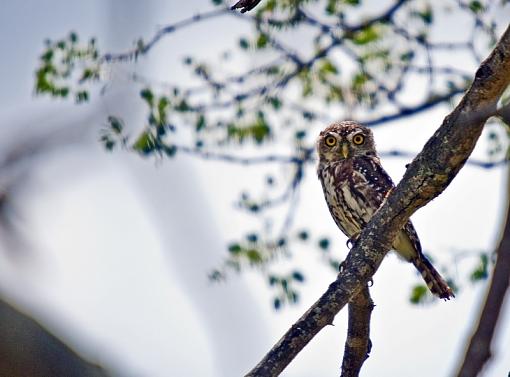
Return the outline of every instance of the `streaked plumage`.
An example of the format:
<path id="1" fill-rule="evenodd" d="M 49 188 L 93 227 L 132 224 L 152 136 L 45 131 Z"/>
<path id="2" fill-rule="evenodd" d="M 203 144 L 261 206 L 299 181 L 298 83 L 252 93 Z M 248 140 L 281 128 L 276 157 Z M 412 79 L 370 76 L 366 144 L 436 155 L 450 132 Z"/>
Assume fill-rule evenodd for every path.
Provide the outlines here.
<path id="1" fill-rule="evenodd" d="M 357 238 L 361 230 L 368 222 L 383 202 L 386 196 L 394 186 L 390 177 L 381 166 L 380 161 L 376 153 L 375 144 L 371 130 L 353 121 L 346 121 L 332 124 L 320 133 L 317 143 L 317 150 L 319 155 L 318 174 L 330 212 L 338 227 L 352 240 Z M 454 296 L 451 289 L 422 252 L 420 241 L 411 221 L 408 221 L 394 241 L 393 247 L 401 257 L 413 264 L 421 274 L 431 292 L 441 298 L 448 299 Z"/>

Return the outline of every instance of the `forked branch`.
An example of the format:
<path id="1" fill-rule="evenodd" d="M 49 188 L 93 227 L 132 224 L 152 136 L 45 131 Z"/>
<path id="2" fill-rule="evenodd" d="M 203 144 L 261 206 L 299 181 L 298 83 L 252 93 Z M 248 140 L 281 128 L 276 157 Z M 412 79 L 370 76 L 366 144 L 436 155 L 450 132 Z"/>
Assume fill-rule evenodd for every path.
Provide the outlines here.
<path id="1" fill-rule="evenodd" d="M 463 166 L 473 150 L 487 119 L 495 113 L 498 100 L 510 82 L 510 26 L 504 33 L 490 55 L 480 66 L 476 73 L 473 83 L 453 112 L 444 119 L 443 123 L 426 144 L 421 152 L 409 166 L 403 178 L 391 195 L 363 230 L 358 241 L 349 253 L 337 278 L 322 296 L 287 332 L 247 376 L 278 376 L 294 358 L 322 328 L 332 323 L 335 316 L 347 303 L 365 287 L 378 268 L 398 232 L 414 212 L 425 205 L 444 191 Z"/>

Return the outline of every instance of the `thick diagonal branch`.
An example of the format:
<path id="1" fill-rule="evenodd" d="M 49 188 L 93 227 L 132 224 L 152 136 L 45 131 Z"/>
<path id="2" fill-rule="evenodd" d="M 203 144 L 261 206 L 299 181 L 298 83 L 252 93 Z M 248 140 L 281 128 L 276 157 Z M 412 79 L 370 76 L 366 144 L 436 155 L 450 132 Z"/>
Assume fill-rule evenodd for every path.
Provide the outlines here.
<path id="1" fill-rule="evenodd" d="M 363 230 L 358 241 L 349 254 L 344 262 L 342 270 L 323 296 L 292 326 L 248 376 L 277 376 L 321 329 L 332 322 L 335 316 L 369 281 L 379 266 L 398 232 L 413 213 L 443 192 L 461 169 L 471 153 L 481 133 L 486 120 L 496 112 L 496 103 L 510 82 L 510 26 L 505 32 L 490 55 L 477 70 L 473 84 L 453 112 L 445 118 L 441 126 L 428 141 L 421 152 L 409 166 L 402 180 Z"/>
<path id="2" fill-rule="evenodd" d="M 368 357 L 371 349 L 370 332 L 370 321 L 371 315 L 374 305 L 371 299 L 368 286 L 365 286 L 360 293 L 353 297 L 348 306 L 348 329 L 341 371 L 341 377 L 354 377 L 358 376 L 364 362 Z"/>

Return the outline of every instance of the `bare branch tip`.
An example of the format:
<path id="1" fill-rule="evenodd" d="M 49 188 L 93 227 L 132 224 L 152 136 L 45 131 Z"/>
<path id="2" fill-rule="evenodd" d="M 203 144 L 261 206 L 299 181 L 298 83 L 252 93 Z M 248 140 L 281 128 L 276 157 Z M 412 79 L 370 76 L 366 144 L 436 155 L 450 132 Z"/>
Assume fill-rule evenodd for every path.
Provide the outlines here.
<path id="1" fill-rule="evenodd" d="M 231 6 L 230 10 L 240 9 L 240 13 L 244 13 L 253 9 L 259 4 L 261 0 L 239 0 L 239 1 L 232 6 Z"/>

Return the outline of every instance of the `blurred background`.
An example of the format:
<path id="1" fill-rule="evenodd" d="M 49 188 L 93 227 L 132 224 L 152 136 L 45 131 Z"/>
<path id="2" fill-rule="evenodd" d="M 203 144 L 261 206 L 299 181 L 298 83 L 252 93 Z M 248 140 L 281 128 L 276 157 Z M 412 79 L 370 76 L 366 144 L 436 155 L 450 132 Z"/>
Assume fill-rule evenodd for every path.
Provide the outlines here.
<path id="1" fill-rule="evenodd" d="M 4 1 L 0 15 L 1 68 L 0 145 L 0 374 L 4 376 L 179 376 L 238 376 L 250 370 L 289 327 L 320 296 L 335 277 L 335 263 L 346 256 L 345 239 L 330 218 L 314 168 L 313 156 L 305 156 L 319 131 L 336 118 L 374 119 L 374 133 L 385 167 L 397 182 L 408 164 L 456 103 L 467 78 L 473 77 L 479 59 L 491 51 L 484 41 L 473 54 L 444 45 L 435 58 L 438 69 L 420 56 L 415 73 L 423 72 L 398 89 L 397 100 L 358 107 L 356 94 L 345 87 L 337 108 L 321 103 L 321 96 L 301 99 L 297 83 L 277 92 L 284 100 L 298 98 L 287 111 L 301 114 L 298 119 L 266 112 L 265 119 L 276 128 L 268 143 L 240 142 L 233 146 L 218 141 L 207 156 L 194 147 L 162 158 L 136 147 L 105 150 L 104 132 L 111 131 L 110 115 L 121 117 L 132 141 L 147 120 L 147 106 L 138 96 L 149 81 L 165 92 L 165 82 L 185 86 L 204 81 L 204 74 L 189 73 L 181 62 L 193 53 L 230 77 L 267 63 L 272 56 L 252 50 L 221 61 L 239 49 L 239 39 L 260 35 L 250 20 L 227 14 L 196 23 L 166 36 L 140 60 L 106 64 L 88 102 L 79 104 L 67 99 L 34 94 L 35 75 L 46 39 L 57 40 L 74 31 L 84 40 L 96 37 L 102 53 L 120 53 L 132 50 L 140 37 L 147 41 L 161 28 L 200 13 L 218 10 L 211 1 L 116 0 L 102 1 Z M 390 254 L 375 276 L 371 292 L 376 305 L 372 318 L 372 352 L 363 369 L 362 376 L 446 376 L 454 374 L 483 305 L 493 258 L 506 216 L 508 176 L 506 130 L 499 122 L 488 124 L 473 155 L 473 163 L 467 164 L 445 193 L 412 217 L 426 251 L 460 288 L 456 298 L 448 303 L 423 299 L 417 304 L 410 303 L 410 292 L 420 281 L 413 269 Z M 346 333 L 347 316 L 345 310 L 306 347 L 284 372 L 283 376 L 338 376 Z M 505 347 L 510 336 L 510 306 L 503 308 L 494 343 L 494 356 L 483 376 L 504 376 L 510 369 L 510 350 Z M 453 81 L 437 75 L 433 84 L 453 88 L 450 97 L 412 116 L 398 116 L 390 122 L 380 119 L 396 110 L 421 105 L 421 90 L 430 91 L 431 72 L 454 74 L 463 71 Z M 437 14 L 430 38 L 450 37 L 459 41 L 472 31 L 473 23 L 445 6 L 444 15 Z M 306 56 L 310 38 L 306 27 L 283 34 L 284 54 L 293 49 Z M 510 19 L 509 3 L 492 1 L 480 5 L 493 10 L 494 33 L 499 37 Z M 371 1 L 350 13 L 345 22 L 355 24 L 388 8 L 393 3 Z M 235 158 L 301 155 L 302 163 L 236 163 Z M 250 263 L 234 258 L 238 251 L 262 242 L 267 241 Z M 337 54 L 330 57 L 345 75 L 356 74 L 357 65 Z M 208 142 L 185 133 L 175 133 L 176 146 Z M 279 293 L 277 280 L 290 273 L 295 291 Z M 256 195 L 262 202 L 283 202 L 262 214 L 253 208 Z M 417 2 L 427 23 L 427 9 L 439 5 L 434 2 Z M 301 116 L 311 101 L 318 116 Z M 239 111 L 236 103 L 220 111 Z M 313 4 L 310 12 L 322 10 L 323 4 Z M 372 31 L 355 41 L 358 48 Z M 185 116 L 175 127 L 187 127 Z M 474 271 L 481 271 L 482 277 L 471 279 Z M 279 252 L 268 246 L 275 239 Z M 451 9 L 464 3 L 451 1 Z M 476 8 L 478 2 L 463 4 Z"/>

